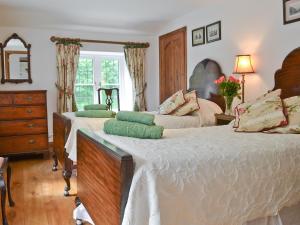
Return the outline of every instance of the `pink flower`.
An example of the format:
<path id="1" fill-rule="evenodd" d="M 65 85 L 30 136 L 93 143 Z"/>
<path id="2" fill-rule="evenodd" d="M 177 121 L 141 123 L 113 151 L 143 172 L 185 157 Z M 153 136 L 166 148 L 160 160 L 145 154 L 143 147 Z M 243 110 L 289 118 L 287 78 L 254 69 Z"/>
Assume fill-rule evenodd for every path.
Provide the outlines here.
<path id="1" fill-rule="evenodd" d="M 235 83 L 239 83 L 239 80 L 235 78 L 235 77 L 231 75 L 228 80 L 231 82 Z"/>
<path id="2" fill-rule="evenodd" d="M 219 84 L 225 81 L 226 80 L 225 76 L 223 76 L 213 82 L 216 84 Z"/>

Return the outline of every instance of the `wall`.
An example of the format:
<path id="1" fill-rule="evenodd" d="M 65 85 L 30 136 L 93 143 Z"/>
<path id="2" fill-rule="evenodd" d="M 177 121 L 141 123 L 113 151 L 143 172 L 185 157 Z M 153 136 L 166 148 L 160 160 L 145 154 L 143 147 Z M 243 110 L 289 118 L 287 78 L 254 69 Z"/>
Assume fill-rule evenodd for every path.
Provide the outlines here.
<path id="1" fill-rule="evenodd" d="M 159 77 L 153 71 L 153 67 L 157 63 L 155 59 L 156 55 L 157 43 L 155 42 L 153 37 L 140 35 L 112 34 L 80 32 L 56 30 L 38 29 L 27 28 L 7 27 L 0 27 L 0 42 L 4 42 L 5 39 L 13 33 L 18 33 L 24 40 L 32 45 L 31 54 L 31 66 L 33 83 L 31 84 L 26 83 L 20 84 L 0 84 L 0 90 L 29 90 L 42 89 L 47 90 L 49 130 L 50 141 L 52 138 L 52 113 L 56 111 L 56 90 L 55 85 L 57 73 L 56 74 L 56 69 L 55 46 L 49 39 L 52 35 L 64 37 L 73 37 L 89 39 L 118 40 L 123 41 L 146 41 L 150 42 L 150 47 L 147 51 L 146 60 L 146 76 L 149 88 L 147 91 L 149 109 L 154 109 L 157 104 L 154 98 L 158 99 L 158 94 L 149 92 L 154 84 L 151 76 Z M 123 52 L 122 46 L 114 45 L 88 44 L 84 44 L 82 50 L 89 51 Z"/>
<path id="2" fill-rule="evenodd" d="M 160 35 L 187 25 L 188 31 L 188 76 L 190 76 L 196 64 L 205 58 L 210 58 L 215 60 L 220 63 L 225 74 L 229 75 L 232 73 L 236 54 L 252 54 L 254 67 L 257 73 L 246 77 L 246 99 L 252 99 L 256 97 L 260 94 L 272 88 L 274 84 L 273 76 L 275 71 L 280 68 L 283 60 L 290 51 L 300 46 L 300 22 L 295 23 L 288 25 L 283 25 L 283 17 L 282 0 L 265 0 L 261 1 L 245 0 L 241 1 L 235 0 L 227 0 L 226 3 L 197 10 L 173 21 L 159 32 Z M 222 20 L 222 40 L 200 46 L 192 47 L 191 38 L 191 30 L 217 21 Z"/>

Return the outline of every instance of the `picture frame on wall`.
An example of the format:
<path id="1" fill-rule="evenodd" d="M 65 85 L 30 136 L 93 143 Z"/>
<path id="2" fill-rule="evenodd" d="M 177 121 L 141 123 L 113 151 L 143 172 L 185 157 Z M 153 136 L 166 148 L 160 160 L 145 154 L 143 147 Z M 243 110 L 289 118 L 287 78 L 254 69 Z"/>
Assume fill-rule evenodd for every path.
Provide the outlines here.
<path id="1" fill-rule="evenodd" d="M 198 28 L 197 28 L 193 30 L 192 31 L 192 45 L 193 47 L 196 46 L 205 44 L 205 27 L 200 27 Z"/>
<path id="2" fill-rule="evenodd" d="M 300 21 L 300 0 L 283 0 L 283 20 L 284 24 L 294 23 L 295 22 Z"/>
<path id="3" fill-rule="evenodd" d="M 217 21 L 217 22 L 210 24 L 206 26 L 206 42 L 209 43 L 221 40 L 221 21 Z"/>

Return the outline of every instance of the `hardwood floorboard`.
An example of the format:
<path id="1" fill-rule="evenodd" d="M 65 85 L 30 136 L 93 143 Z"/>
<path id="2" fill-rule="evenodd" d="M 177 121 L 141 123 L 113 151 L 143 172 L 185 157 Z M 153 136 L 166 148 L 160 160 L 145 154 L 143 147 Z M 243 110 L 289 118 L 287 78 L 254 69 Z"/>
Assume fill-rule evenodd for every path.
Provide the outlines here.
<path id="1" fill-rule="evenodd" d="M 12 169 L 12 179 L 11 186 L 12 196 L 15 203 L 15 207 L 9 207 L 7 203 L 7 213 L 9 225 L 74 225 L 74 221 L 72 218 L 72 213 L 75 206 L 74 203 L 75 196 L 65 197 L 63 195 L 63 191 L 65 183 L 62 177 L 62 170 L 60 169 L 53 173 L 51 169 L 52 164 L 52 160 L 38 159 L 31 159 L 29 160 L 25 160 L 10 162 Z M 72 190 L 71 194 L 76 194 L 76 179 L 72 177 Z"/>

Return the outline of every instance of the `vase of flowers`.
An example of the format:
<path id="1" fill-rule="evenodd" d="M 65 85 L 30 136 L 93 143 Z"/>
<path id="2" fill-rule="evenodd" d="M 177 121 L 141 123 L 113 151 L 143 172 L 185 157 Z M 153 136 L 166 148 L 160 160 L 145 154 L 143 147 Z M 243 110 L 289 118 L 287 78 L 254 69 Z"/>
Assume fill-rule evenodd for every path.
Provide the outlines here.
<path id="1" fill-rule="evenodd" d="M 232 109 L 231 111 L 233 101 L 235 97 L 241 98 L 240 97 L 239 90 L 241 89 L 240 82 L 240 81 L 233 76 L 231 76 L 228 78 L 227 78 L 224 76 L 223 76 L 213 82 L 218 85 L 219 85 L 221 95 L 224 97 L 225 101 L 226 108 L 225 113 L 227 115 L 231 115 L 232 113 Z"/>

